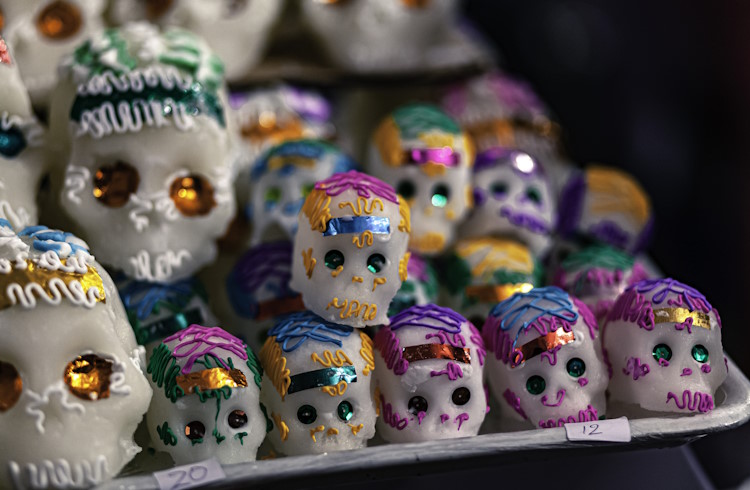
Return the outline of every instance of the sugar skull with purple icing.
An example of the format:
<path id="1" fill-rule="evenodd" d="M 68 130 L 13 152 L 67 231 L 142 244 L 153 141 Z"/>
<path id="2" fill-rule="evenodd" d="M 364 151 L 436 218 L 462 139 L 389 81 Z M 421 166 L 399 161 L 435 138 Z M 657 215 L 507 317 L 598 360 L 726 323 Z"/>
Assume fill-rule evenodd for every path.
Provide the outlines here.
<path id="1" fill-rule="evenodd" d="M 518 241 L 529 247 L 534 255 L 539 257 L 545 254 L 551 243 L 551 236 L 556 223 L 557 207 L 552 195 L 547 177 L 539 161 L 525 152 L 496 147 L 482 153 L 477 156 L 473 177 L 473 187 L 475 207 L 461 227 L 462 236 L 477 237 L 494 236 L 510 238 Z"/>
<path id="2" fill-rule="evenodd" d="M 437 107 L 425 104 L 413 104 L 398 108 L 383 120 L 374 133 L 368 152 L 368 171 L 389 184 L 409 203 L 413 218 L 409 249 L 426 256 L 438 254 L 447 249 L 454 239 L 457 227 L 472 206 L 471 184 L 471 169 L 474 163 L 474 151 L 473 144 L 468 136 L 453 119 Z"/>
<path id="3" fill-rule="evenodd" d="M 166 338 L 152 352 L 147 368 L 149 379 L 154 390 L 154 396 L 146 418 L 149 433 L 156 449 L 169 453 L 177 465 L 201 461 L 214 457 L 222 464 L 229 464 L 252 461 L 266 433 L 267 423 L 259 401 L 262 375 L 262 369 L 255 355 L 243 342 L 220 328 L 193 325 Z"/>
<path id="4" fill-rule="evenodd" d="M 392 299 L 407 276 L 408 253 L 407 246 L 411 224 L 408 203 L 387 184 L 371 176 L 354 171 L 334 175 L 317 183 L 306 199 L 299 216 L 299 225 L 294 245 L 291 288 L 302 293 L 305 306 L 328 321 L 358 327 L 388 323 L 387 311 Z"/>
<path id="5" fill-rule="evenodd" d="M 274 427 L 267 436 L 275 450 L 288 455 L 313 454 L 362 448 L 375 434 L 376 411 L 371 395 L 371 382 L 374 368 L 373 343 L 365 333 L 352 327 L 330 323 L 311 312 L 306 311 L 289 315 L 272 328 L 260 355 L 265 374 L 262 397 Z"/>
<path id="6" fill-rule="evenodd" d="M 717 311 L 700 292 L 671 278 L 643 280 L 629 287 L 619 297 L 610 311 L 603 329 L 604 348 L 611 367 L 610 395 L 612 399 L 628 404 L 635 404 L 650 412 L 707 413 L 715 407 L 716 391 L 726 378 L 728 370 L 721 343 L 721 321 Z"/>
<path id="7" fill-rule="evenodd" d="M 482 333 L 489 352 L 487 370 L 491 390 L 500 407 L 503 418 L 520 427 L 551 428 L 569 423 L 597 420 L 606 414 L 605 392 L 608 378 L 603 358 L 596 320 L 585 304 L 556 287 L 550 286 L 516 294 L 495 306 L 488 317 Z"/>
<path id="8" fill-rule="evenodd" d="M 408 276 L 394 297 L 389 308 L 389 317 L 396 315 L 405 309 L 417 305 L 424 305 L 437 302 L 439 291 L 439 285 L 436 271 L 429 261 L 412 252 L 409 259 L 407 269 Z"/>
<path id="9" fill-rule="evenodd" d="M 380 414 L 377 425 L 378 433 L 388 442 L 412 442 L 473 436 L 477 434 L 488 410 L 487 395 L 483 385 L 484 345 L 478 330 L 462 316 L 447 308 L 430 304 L 408 308 L 391 319 L 390 325 L 381 329 L 374 338 L 377 352 L 375 357 L 376 375 L 374 395 Z"/>

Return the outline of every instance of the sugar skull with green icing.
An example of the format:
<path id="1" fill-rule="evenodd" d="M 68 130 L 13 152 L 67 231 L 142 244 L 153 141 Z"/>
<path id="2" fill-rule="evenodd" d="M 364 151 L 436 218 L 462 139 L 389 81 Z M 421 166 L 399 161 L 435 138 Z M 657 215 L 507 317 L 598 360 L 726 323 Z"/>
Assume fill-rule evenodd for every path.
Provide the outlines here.
<path id="1" fill-rule="evenodd" d="M 142 373 L 143 349 L 138 347 L 113 283 L 107 273 L 93 258 L 86 243 L 69 233 L 35 225 L 15 233 L 6 219 L 0 220 L 0 391 L 0 488 L 89 488 L 112 478 L 140 451 L 132 437 L 148 406 L 153 392 Z"/>
<path id="2" fill-rule="evenodd" d="M 54 134 L 70 146 L 70 154 L 65 169 L 64 186 L 60 197 L 63 208 L 96 250 L 98 258 L 137 280 L 165 283 L 187 278 L 216 257 L 216 238 L 223 235 L 234 213 L 233 156 L 221 62 L 198 37 L 186 31 L 174 30 L 159 33 L 155 27 L 144 24 L 131 24 L 118 30 L 107 30 L 81 45 L 61 65 L 62 80 L 56 92 L 51 115 Z"/>
<path id="3" fill-rule="evenodd" d="M 330 323 L 311 312 L 306 311 L 289 315 L 272 328 L 259 356 L 266 375 L 263 380 L 262 399 L 274 426 L 267 436 L 275 450 L 288 455 L 314 454 L 363 448 L 375 433 L 376 410 L 370 393 L 374 367 L 372 340 L 363 332 L 348 326 Z"/>
<path id="4" fill-rule="evenodd" d="M 196 462 L 215 457 L 221 464 L 233 464 L 254 460 L 258 449 L 265 436 L 268 424 L 259 400 L 262 375 L 260 364 L 252 351 L 240 340 L 220 328 L 193 325 L 166 338 L 154 349 L 148 362 L 147 373 L 154 390 L 154 396 L 147 415 L 148 430 L 155 448 L 169 453 L 177 465 Z"/>
<path id="5" fill-rule="evenodd" d="M 394 187 L 409 203 L 413 218 L 409 249 L 426 256 L 435 255 L 447 249 L 454 240 L 456 228 L 472 206 L 471 171 L 474 161 L 474 151 L 472 142 L 453 119 L 435 106 L 423 104 L 413 104 L 398 108 L 383 120 L 374 133 L 368 152 L 368 171 Z"/>

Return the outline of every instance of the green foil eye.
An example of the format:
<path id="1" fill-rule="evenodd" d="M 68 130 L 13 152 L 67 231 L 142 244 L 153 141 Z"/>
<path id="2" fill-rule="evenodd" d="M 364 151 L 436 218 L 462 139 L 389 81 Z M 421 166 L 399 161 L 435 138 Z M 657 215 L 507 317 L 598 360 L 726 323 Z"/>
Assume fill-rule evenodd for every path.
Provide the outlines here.
<path id="1" fill-rule="evenodd" d="M 405 199 L 411 199 L 416 193 L 416 189 L 413 183 L 409 180 L 406 180 L 399 182 L 396 188 L 397 193 L 401 195 Z"/>
<path id="2" fill-rule="evenodd" d="M 433 192 L 431 199 L 431 202 L 433 206 L 441 208 L 445 207 L 447 205 L 450 195 L 450 191 L 446 185 L 442 184 L 439 184 L 434 187 Z"/>
<path id="3" fill-rule="evenodd" d="M 526 383 L 526 388 L 529 393 L 533 395 L 537 395 L 542 393 L 546 387 L 546 383 L 543 377 L 536 375 L 529 377 Z"/>
<path id="4" fill-rule="evenodd" d="M 337 250 L 331 250 L 326 253 L 324 260 L 326 267 L 335 270 L 340 266 L 344 266 L 345 259 L 343 253 Z"/>
<path id="5" fill-rule="evenodd" d="M 271 187 L 266 190 L 264 197 L 266 205 L 270 207 L 275 206 L 280 201 L 281 197 L 281 192 L 280 188 L 276 187 Z"/>
<path id="6" fill-rule="evenodd" d="M 655 360 L 659 361 L 661 359 L 668 361 L 672 358 L 672 350 L 668 345 L 664 344 L 658 344 L 653 348 L 652 354 Z"/>
<path id="7" fill-rule="evenodd" d="M 526 191 L 526 195 L 527 199 L 536 204 L 540 204 L 542 200 L 541 192 L 536 188 L 534 187 L 529 187 Z"/>
<path id="8" fill-rule="evenodd" d="M 313 406 L 309 405 L 302 405 L 298 410 L 297 417 L 300 422 L 304 424 L 312 424 L 317 418 L 317 411 Z"/>
<path id="9" fill-rule="evenodd" d="M 692 349 L 692 355 L 695 360 L 700 363 L 704 363 L 708 361 L 709 357 L 708 350 L 704 346 L 699 344 L 700 345 L 695 345 Z"/>
<path id="10" fill-rule="evenodd" d="M 346 401 L 342 401 L 337 408 L 337 414 L 339 418 L 343 421 L 347 422 L 353 417 L 354 411 L 352 406 L 350 402 Z"/>
<path id="11" fill-rule="evenodd" d="M 370 272 L 374 274 L 380 272 L 384 268 L 386 264 L 386 260 L 384 256 L 380 254 L 373 254 L 368 257 L 367 263 L 367 267 Z"/>
<path id="12" fill-rule="evenodd" d="M 584 361 L 579 358 L 573 358 L 568 361 L 566 366 L 568 374 L 573 377 L 577 378 L 583 375 L 585 372 L 586 367 Z"/>

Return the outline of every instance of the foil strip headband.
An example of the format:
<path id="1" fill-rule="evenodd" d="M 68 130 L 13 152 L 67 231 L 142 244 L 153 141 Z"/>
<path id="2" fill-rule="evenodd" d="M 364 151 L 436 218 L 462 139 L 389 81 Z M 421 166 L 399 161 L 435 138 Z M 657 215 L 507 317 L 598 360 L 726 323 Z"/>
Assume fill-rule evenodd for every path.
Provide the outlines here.
<path id="1" fill-rule="evenodd" d="M 406 150 L 404 161 L 408 164 L 424 165 L 430 163 L 441 165 L 448 167 L 457 167 L 460 163 L 460 154 L 455 152 L 449 147 L 444 147 L 440 148 L 430 148 Z"/>
<path id="2" fill-rule="evenodd" d="M 511 368 L 521 365 L 526 361 L 531 359 L 546 352 L 552 351 L 562 346 L 575 341 L 575 334 L 571 331 L 567 331 L 561 326 L 555 331 L 527 342 L 515 350 L 511 364 Z"/>
<path id="3" fill-rule="evenodd" d="M 360 234 L 366 231 L 369 231 L 374 234 L 390 234 L 390 219 L 385 217 L 363 216 L 353 216 L 349 217 L 333 218 L 328 221 L 326 230 L 323 232 L 323 236 L 334 236 L 340 234 Z"/>
<path id="4" fill-rule="evenodd" d="M 666 323 L 682 323 L 686 322 L 688 318 L 692 319 L 692 325 L 710 330 L 710 318 L 708 314 L 700 311 L 691 311 L 686 308 L 681 308 L 661 308 L 653 310 L 655 324 Z"/>
<path id="5" fill-rule="evenodd" d="M 178 386 L 182 389 L 185 394 L 189 394 L 194 393 L 196 389 L 203 391 L 219 389 L 226 387 L 235 388 L 244 388 L 248 386 L 246 378 L 243 372 L 237 369 L 227 369 L 218 367 L 182 375 L 178 375 L 175 379 Z"/>
<path id="6" fill-rule="evenodd" d="M 467 286 L 465 289 L 465 294 L 467 298 L 472 298 L 482 303 L 495 303 L 503 301 L 516 293 L 525 293 L 534 288 L 534 285 L 529 283 L 519 283 L 515 284 L 491 285 L 481 285 Z"/>
<path id="7" fill-rule="evenodd" d="M 342 381 L 349 383 L 357 382 L 357 376 L 355 366 L 346 366 L 342 367 L 334 367 L 305 372 L 290 377 L 291 381 L 287 390 L 287 395 L 304 390 L 329 386 L 336 386 Z"/>
<path id="8" fill-rule="evenodd" d="M 471 357 L 469 348 L 461 348 L 452 346 L 448 344 L 441 344 L 432 343 L 406 347 L 402 348 L 402 355 L 403 359 L 410 363 L 413 362 L 432 359 L 442 359 L 460 362 L 466 364 L 470 364 Z"/>

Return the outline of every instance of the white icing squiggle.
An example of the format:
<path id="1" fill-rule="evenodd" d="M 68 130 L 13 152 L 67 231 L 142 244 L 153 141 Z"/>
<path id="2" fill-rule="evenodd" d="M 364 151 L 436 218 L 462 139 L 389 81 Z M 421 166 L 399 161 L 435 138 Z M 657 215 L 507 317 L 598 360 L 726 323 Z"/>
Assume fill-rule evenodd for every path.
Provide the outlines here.
<path id="1" fill-rule="evenodd" d="M 131 387 L 126 383 L 125 368 L 125 364 L 112 355 L 103 355 L 100 357 L 110 358 L 113 363 L 113 368 L 110 377 L 110 381 L 109 390 L 111 394 L 121 396 L 128 396 L 131 392 Z"/>
<path id="2" fill-rule="evenodd" d="M 32 389 L 24 389 L 24 395 L 31 399 L 27 404 L 25 408 L 26 414 L 36 419 L 35 424 L 37 431 L 41 434 L 45 433 L 44 424 L 46 417 L 43 409 L 50 404 L 50 396 L 54 394 L 59 396 L 61 407 L 68 411 L 75 411 L 82 415 L 85 413 L 85 408 L 81 403 L 69 400 L 69 393 L 63 381 L 59 381 L 46 387 L 44 391 L 40 394 L 35 393 Z"/>
<path id="3" fill-rule="evenodd" d="M 80 137 L 87 134 L 97 139 L 116 133 L 123 134 L 130 132 L 139 132 L 144 126 L 160 128 L 174 125 L 180 131 L 192 131 L 196 126 L 193 115 L 187 113 L 185 106 L 170 99 L 162 101 L 137 99 L 131 102 L 121 101 L 116 106 L 110 102 L 105 102 L 99 106 L 90 110 L 83 110 L 75 137 Z M 166 118 L 164 114 L 171 114 L 171 119 Z"/>
<path id="4" fill-rule="evenodd" d="M 147 88 L 151 89 L 159 87 L 169 90 L 176 88 L 184 91 L 189 90 L 193 83 L 193 78 L 182 73 L 176 68 L 171 66 L 152 66 L 118 75 L 109 70 L 100 74 L 92 75 L 86 82 L 79 85 L 77 89 L 77 96 L 111 95 L 115 91 L 122 92 L 131 91 L 137 93 L 141 93 Z"/>
<path id="5" fill-rule="evenodd" d="M 10 202 L 6 200 L 0 200 L 0 218 L 7 219 L 14 228 L 21 229 L 31 224 L 30 215 L 26 209 L 22 207 L 18 207 L 14 209 Z"/>
<path id="6" fill-rule="evenodd" d="M 138 233 L 142 233 L 149 226 L 150 222 L 149 218 L 143 215 L 153 211 L 153 204 L 151 200 L 142 198 L 135 194 L 131 194 L 130 199 L 130 205 L 132 208 L 129 212 L 128 216 Z"/>
<path id="7" fill-rule="evenodd" d="M 82 201 L 79 195 L 86 187 L 91 178 L 91 173 L 88 168 L 76 165 L 69 165 L 66 172 L 64 187 L 65 195 L 69 201 L 80 205 Z"/>
<path id="8" fill-rule="evenodd" d="M 107 461 L 104 455 L 100 455 L 92 462 L 85 460 L 71 464 L 68 460 L 61 458 L 53 461 L 46 459 L 36 463 L 29 462 L 21 463 L 14 461 L 8 461 L 8 468 L 15 488 L 31 488 L 36 489 L 55 488 L 59 489 L 76 488 L 87 488 L 101 483 L 110 476 Z"/>
<path id="9" fill-rule="evenodd" d="M 24 287 L 16 283 L 8 284 L 6 294 L 12 306 L 19 304 L 25 308 L 32 308 L 36 306 L 37 302 L 37 297 L 51 305 L 59 305 L 64 297 L 68 299 L 72 304 L 92 308 L 96 305 L 98 299 L 104 297 L 97 287 L 91 287 L 88 291 L 84 291 L 81 283 L 77 280 L 72 280 L 66 284 L 61 278 L 52 278 L 47 281 L 47 290 L 42 285 L 33 282 L 28 284 Z"/>
<path id="10" fill-rule="evenodd" d="M 153 262 L 148 251 L 142 250 L 134 256 L 128 259 L 133 269 L 133 274 L 135 279 L 153 282 L 161 282 L 168 281 L 173 276 L 173 268 L 182 266 L 183 260 L 192 260 L 192 255 L 188 250 L 184 249 L 178 251 L 170 250 L 157 255 Z"/>
<path id="11" fill-rule="evenodd" d="M 68 273 L 84 274 L 88 272 L 87 262 L 92 257 L 85 252 L 78 250 L 75 255 L 68 257 L 64 265 L 59 256 L 55 251 L 50 250 L 41 254 L 38 260 L 38 266 L 50 271 L 62 271 Z"/>
<path id="12" fill-rule="evenodd" d="M 14 127 L 18 128 L 24 135 L 26 143 L 29 147 L 41 147 L 44 141 L 44 131 L 42 127 L 34 117 L 30 118 L 24 119 L 17 115 L 10 115 L 7 111 L 3 111 L 0 116 L 0 129 L 7 131 Z"/>

